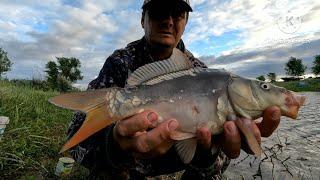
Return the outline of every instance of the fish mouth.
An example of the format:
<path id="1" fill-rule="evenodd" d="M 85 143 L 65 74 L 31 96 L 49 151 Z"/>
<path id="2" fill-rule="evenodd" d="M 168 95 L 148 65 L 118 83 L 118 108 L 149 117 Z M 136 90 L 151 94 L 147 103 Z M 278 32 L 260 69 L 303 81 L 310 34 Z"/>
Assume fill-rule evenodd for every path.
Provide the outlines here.
<path id="1" fill-rule="evenodd" d="M 293 119 L 296 119 L 298 115 L 298 112 L 301 106 L 303 106 L 306 100 L 306 96 L 302 95 L 299 95 L 291 91 L 289 91 L 286 93 L 285 104 L 287 106 L 287 110 L 283 112 L 283 115 L 289 117 Z"/>

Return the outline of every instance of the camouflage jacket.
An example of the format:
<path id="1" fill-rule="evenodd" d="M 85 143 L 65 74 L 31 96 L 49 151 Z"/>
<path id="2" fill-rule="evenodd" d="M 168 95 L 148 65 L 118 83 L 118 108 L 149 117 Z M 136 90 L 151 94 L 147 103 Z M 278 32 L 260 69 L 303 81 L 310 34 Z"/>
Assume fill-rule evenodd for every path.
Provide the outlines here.
<path id="1" fill-rule="evenodd" d="M 229 161 L 225 155 L 219 150 L 214 154 L 209 151 L 198 148 L 195 157 L 189 165 L 183 164 L 173 147 L 164 156 L 146 160 L 136 159 L 128 152 L 121 150 L 116 142 L 114 142 L 112 135 L 113 124 L 102 130 L 89 138 L 75 147 L 70 152 L 76 161 L 90 170 L 90 179 L 143 179 L 155 176 L 174 173 L 180 171 L 185 170 L 182 175 L 182 179 L 220 179 L 222 173 L 228 165 Z M 124 87 L 128 76 L 135 70 L 141 66 L 155 61 L 150 55 L 145 38 L 128 44 L 126 48 L 115 51 L 106 61 L 97 78 L 89 83 L 88 89 L 98 89 L 116 86 L 120 87 Z M 81 126 L 85 118 L 85 114 L 80 113 L 76 113 L 68 129 L 68 137 L 70 138 Z M 184 52 L 195 67 L 197 66 L 206 67 L 204 63 L 195 58 L 188 50 L 186 50 L 182 41 L 180 41 L 177 48 Z"/>

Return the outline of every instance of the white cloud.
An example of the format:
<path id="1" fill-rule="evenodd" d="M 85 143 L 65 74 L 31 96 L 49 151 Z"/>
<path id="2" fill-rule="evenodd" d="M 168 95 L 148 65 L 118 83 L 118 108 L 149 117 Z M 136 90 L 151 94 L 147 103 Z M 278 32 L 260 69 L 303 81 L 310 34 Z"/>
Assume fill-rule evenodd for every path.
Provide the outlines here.
<path id="1" fill-rule="evenodd" d="M 206 0 L 193 0 L 189 3 L 191 3 L 191 7 L 194 7 L 202 4 L 206 2 Z"/>
<path id="2" fill-rule="evenodd" d="M 264 43 L 265 46 L 272 46 L 273 42 L 271 38 L 274 40 L 283 39 L 287 39 L 320 31 L 320 26 L 317 25 L 320 20 L 320 11 L 316 7 L 320 6 L 320 2 L 316 2 L 315 0 L 299 0 L 286 2 L 282 0 L 233 0 L 231 1 L 225 1 L 222 3 L 216 3 L 216 1 L 206 1 L 203 9 L 199 12 L 193 14 L 190 19 L 190 23 L 193 28 L 190 28 L 189 34 L 185 36 L 187 40 L 188 44 L 198 41 L 202 41 L 211 36 L 220 36 L 231 31 L 239 31 L 242 33 L 237 37 L 244 40 L 245 44 L 237 48 L 244 49 L 253 49 Z M 279 18 L 290 14 L 296 17 L 301 17 L 302 21 L 301 28 L 296 33 L 288 34 L 282 32 L 279 28 L 278 22 Z M 270 43 L 269 44 L 265 44 L 266 41 Z"/>
<path id="3" fill-rule="evenodd" d="M 274 72 L 279 75 L 285 75 L 284 66 L 291 56 L 302 59 L 304 64 L 308 66 L 307 73 L 309 73 L 312 66 L 312 62 L 314 61 L 314 56 L 320 54 L 319 48 L 320 46 L 320 34 L 318 39 L 307 42 L 303 44 L 299 44 L 289 47 L 278 47 L 274 49 L 265 49 L 246 51 L 239 51 L 235 53 L 232 53 L 215 58 L 207 57 L 203 59 L 209 59 L 211 58 L 212 62 L 210 67 L 215 68 L 223 68 L 228 70 L 234 73 L 247 77 L 256 77 L 260 75 L 265 75 L 271 72 Z"/>
<path id="4" fill-rule="evenodd" d="M 83 1 L 78 2 L 77 6 L 64 4 L 59 1 L 47 1 L 43 2 L 35 1 L 25 1 L 20 3 L 16 3 L 11 1 L 0 1 L 1 8 L 0 13 L 4 15 L 0 17 L 0 27 L 6 27 L 0 29 L 0 46 L 3 46 L 8 53 L 15 66 L 19 66 L 19 68 L 13 68 L 12 72 L 8 73 L 9 77 L 22 77 L 24 72 L 25 78 L 31 78 L 33 75 L 25 69 L 34 68 L 34 64 L 39 64 L 43 68 L 45 63 L 58 57 L 63 56 L 68 57 L 72 56 L 81 59 L 86 80 L 92 79 L 98 72 L 107 56 L 114 50 L 124 46 L 131 40 L 141 37 L 142 31 L 137 30 L 140 12 L 134 10 L 124 11 L 133 2 L 129 0 L 121 1 Z M 39 27 L 44 27 L 45 31 L 39 31 Z M 21 72 L 17 73 L 20 68 Z M 127 19 L 135 19 L 131 21 Z M 41 6 L 41 8 L 36 7 Z"/>
<path id="5" fill-rule="evenodd" d="M 124 0 L 88 0 L 48 0 L 44 1 L 36 0 L 15 1 L 3 0 L 0 3 L 0 46 L 4 47 L 14 64 L 13 69 L 8 75 L 9 77 L 30 78 L 35 74 L 39 74 L 40 69 L 43 69 L 46 62 L 61 56 L 68 57 L 72 56 L 80 59 L 82 63 L 82 70 L 86 79 L 78 83 L 87 83 L 97 75 L 105 60 L 115 49 L 121 48 L 130 42 L 141 38 L 144 32 L 140 24 L 141 8 L 142 1 Z M 244 69 L 254 64 L 265 65 L 268 59 L 286 59 L 289 53 L 285 54 L 285 50 L 291 53 L 305 57 L 311 57 L 315 48 L 319 48 L 318 44 L 308 50 L 301 48 L 296 52 L 292 51 L 293 47 L 300 46 L 305 42 L 313 42 L 320 39 L 319 33 L 320 29 L 320 3 L 315 0 L 298 0 L 294 1 L 276 0 L 230 0 L 226 1 L 214 0 L 191 0 L 194 12 L 190 14 L 187 30 L 183 37 L 188 47 L 192 45 L 195 56 L 203 55 L 203 49 L 208 49 L 204 53 L 212 54 L 208 52 L 214 48 L 221 49 L 219 57 L 208 57 L 206 62 L 213 62 L 222 67 L 225 63 L 237 70 L 240 66 Z M 297 32 L 290 34 L 283 33 L 279 28 L 277 21 L 282 13 L 288 13 L 288 10 L 301 17 L 302 24 Z M 222 45 L 218 39 L 223 38 L 229 32 L 236 31 L 236 37 Z M 196 43 L 214 45 L 213 47 L 198 47 Z M 233 59 L 230 63 L 226 63 L 224 59 Z M 258 56 L 254 52 L 263 53 Z"/>

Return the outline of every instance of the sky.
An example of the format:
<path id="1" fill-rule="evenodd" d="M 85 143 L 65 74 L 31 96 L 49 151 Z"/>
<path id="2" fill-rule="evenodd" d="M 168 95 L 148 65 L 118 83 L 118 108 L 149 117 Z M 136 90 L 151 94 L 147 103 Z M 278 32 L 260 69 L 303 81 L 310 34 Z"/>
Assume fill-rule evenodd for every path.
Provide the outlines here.
<path id="1" fill-rule="evenodd" d="M 0 0 L 0 45 L 8 54 L 9 59 L 13 62 L 12 70 L 4 75 L 11 79 L 45 79 L 45 64 L 56 59 L 56 57 L 77 57 L 81 62 L 84 79 L 77 82 L 75 86 L 84 87 L 97 76 L 106 59 L 116 49 L 123 48 L 129 43 L 141 38 L 144 33 L 140 23 L 142 0 L 14 0 Z M 203 61 L 211 68 L 223 68 L 236 74 L 252 78 L 274 72 L 278 75 L 285 75 L 284 66 L 291 56 L 302 59 L 304 64 L 309 67 L 308 72 L 316 55 L 320 54 L 320 0 L 191 0 L 191 5 L 194 11 L 190 15 L 183 39 L 187 48 L 198 58 Z"/>

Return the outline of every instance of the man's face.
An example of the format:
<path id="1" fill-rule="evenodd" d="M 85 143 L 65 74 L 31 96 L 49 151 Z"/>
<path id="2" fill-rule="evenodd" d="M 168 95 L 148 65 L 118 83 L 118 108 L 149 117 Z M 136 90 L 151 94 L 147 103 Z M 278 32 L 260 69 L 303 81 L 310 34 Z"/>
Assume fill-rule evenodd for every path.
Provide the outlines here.
<path id="1" fill-rule="evenodd" d="M 178 1 L 173 1 L 170 5 L 168 4 L 154 3 L 150 5 L 147 9 L 145 14 L 142 18 L 141 22 L 145 32 L 145 36 L 148 43 L 153 46 L 158 46 L 174 48 L 180 40 L 185 28 L 187 21 L 187 13 L 184 4 Z"/>

